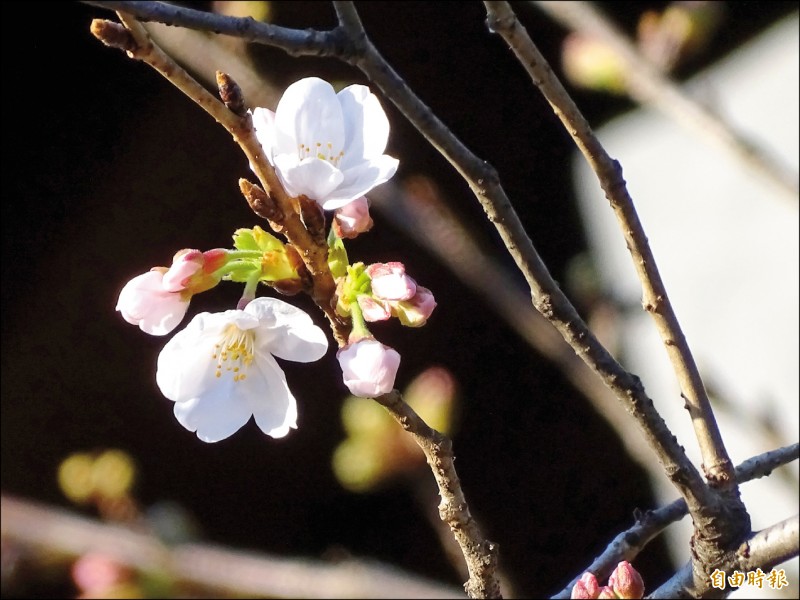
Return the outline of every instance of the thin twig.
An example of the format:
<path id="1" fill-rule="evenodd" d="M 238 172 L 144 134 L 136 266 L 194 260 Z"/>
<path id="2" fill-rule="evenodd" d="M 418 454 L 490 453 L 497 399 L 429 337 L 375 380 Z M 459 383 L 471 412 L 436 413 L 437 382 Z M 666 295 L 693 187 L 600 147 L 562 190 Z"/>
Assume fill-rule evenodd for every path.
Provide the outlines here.
<path id="1" fill-rule="evenodd" d="M 25 545 L 76 557 L 85 553 L 98 552 L 124 565 L 148 573 L 162 573 L 183 583 L 211 587 L 218 593 L 226 592 L 239 597 L 300 598 L 463 598 L 463 591 L 447 586 L 372 560 L 348 559 L 334 564 L 308 559 L 289 559 L 262 553 L 244 552 L 207 544 L 191 543 L 167 546 L 155 537 L 115 524 L 105 523 L 59 509 L 4 495 L 0 499 L 2 535 L 4 541 L 14 541 Z"/>
<path id="2" fill-rule="evenodd" d="M 726 152 L 747 168 L 753 171 L 770 183 L 783 195 L 796 203 L 798 198 L 798 174 L 778 162 L 777 158 L 768 156 L 766 152 L 722 120 L 719 116 L 690 97 L 653 64 L 643 57 L 632 42 L 611 22 L 589 2 L 534 1 L 534 3 L 552 18 L 568 28 L 598 40 L 610 48 L 623 63 L 626 89 L 632 98 L 642 104 L 651 105 L 667 116 Z"/>
<path id="3" fill-rule="evenodd" d="M 630 562 L 642 551 L 645 546 L 669 525 L 682 519 L 688 512 L 684 499 L 679 499 L 654 511 L 647 511 L 637 518 L 637 522 L 630 528 L 617 535 L 602 553 L 583 572 L 591 572 L 600 580 L 605 580 L 620 561 L 626 560 Z M 800 458 L 800 444 L 796 443 L 750 458 L 737 466 L 735 472 L 737 480 L 740 484 L 770 475 L 777 468 Z M 578 575 L 560 592 L 552 597 L 559 599 L 570 598 L 572 589 L 581 575 Z M 758 564 L 753 564 L 750 568 L 755 568 Z"/>
<path id="4" fill-rule="evenodd" d="M 656 410 L 638 378 L 624 369 L 599 342 L 553 279 L 531 242 L 501 185 L 495 169 L 469 151 L 463 144 L 408 87 L 404 81 L 380 55 L 366 36 L 359 38 L 359 51 L 347 43 L 340 28 L 326 33 L 309 31 L 301 38 L 266 24 L 254 24 L 249 19 L 238 28 L 236 19 L 225 17 L 218 21 L 206 13 L 199 17 L 190 9 L 172 7 L 167 12 L 159 2 L 90 2 L 96 6 L 126 10 L 140 17 L 172 25 L 222 32 L 280 48 L 292 55 L 333 56 L 362 70 L 467 181 L 503 240 L 531 289 L 534 306 L 551 322 L 575 351 L 601 378 L 636 421 L 667 475 L 687 502 L 693 515 L 714 501 L 701 477 Z"/>
<path id="5" fill-rule="evenodd" d="M 374 399 L 384 406 L 405 430 L 409 432 L 425 454 L 428 463 L 433 472 L 440 494 L 439 514 L 442 521 L 448 524 L 464 555 L 469 573 L 469 579 L 464 587 L 470 598 L 501 598 L 500 585 L 497 574 L 498 562 L 498 546 L 484 537 L 470 511 L 454 466 L 454 457 L 451 440 L 427 425 L 402 398 L 398 390 L 394 391 Z"/>
<path id="6" fill-rule="evenodd" d="M 725 489 L 734 485 L 732 463 L 727 453 L 697 367 L 670 301 L 634 205 L 625 185 L 620 164 L 608 155 L 582 114 L 519 22 L 507 2 L 486 2 L 489 27 L 507 42 L 536 85 L 542 92 L 597 176 L 618 220 L 643 287 L 643 306 L 652 316 L 677 376 L 700 447 L 705 473 L 711 485 Z"/>

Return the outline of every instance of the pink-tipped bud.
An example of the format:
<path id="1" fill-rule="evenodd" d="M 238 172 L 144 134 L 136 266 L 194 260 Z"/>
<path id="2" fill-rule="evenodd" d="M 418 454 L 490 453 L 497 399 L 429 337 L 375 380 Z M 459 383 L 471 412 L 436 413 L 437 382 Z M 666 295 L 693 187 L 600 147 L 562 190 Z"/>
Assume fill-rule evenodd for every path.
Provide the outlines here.
<path id="1" fill-rule="evenodd" d="M 644 592 L 644 584 L 641 575 L 634 569 L 630 563 L 626 561 L 621 561 L 609 578 L 609 585 L 614 591 L 618 598 L 629 599 L 639 599 L 643 598 Z"/>
<path id="2" fill-rule="evenodd" d="M 585 572 L 572 588 L 571 599 L 594 599 L 598 597 L 599 589 L 599 584 L 594 574 L 587 572 Z"/>
<path id="3" fill-rule="evenodd" d="M 610 586 L 604 586 L 599 589 L 598 595 L 594 598 L 605 600 L 616 600 L 618 597 Z"/>
<path id="4" fill-rule="evenodd" d="M 410 300 L 416 293 L 417 289 L 416 282 L 406 274 L 404 265 L 398 262 L 372 264 L 366 267 L 365 271 L 370 276 L 372 292 L 375 297 L 383 300 L 396 301 Z"/>
<path id="5" fill-rule="evenodd" d="M 339 238 L 346 239 L 352 239 L 356 237 L 361 233 L 367 232 L 372 228 L 373 222 L 369 213 L 369 204 L 367 198 L 363 196 L 335 210 L 333 221 L 333 226 L 336 234 Z"/>
<path id="6" fill-rule="evenodd" d="M 188 283 L 191 278 L 203 268 L 204 260 L 203 253 L 198 250 L 188 249 L 184 249 L 175 254 L 172 265 L 164 275 L 162 285 L 165 291 L 170 292 L 179 292 L 187 288 Z"/>
<path id="7" fill-rule="evenodd" d="M 343 381 L 353 395 L 361 397 L 372 398 L 390 392 L 394 387 L 394 383 L 400 360 L 400 356 L 398 352 L 372 338 L 365 338 L 349 344 L 337 351 L 337 357 L 343 373 Z"/>

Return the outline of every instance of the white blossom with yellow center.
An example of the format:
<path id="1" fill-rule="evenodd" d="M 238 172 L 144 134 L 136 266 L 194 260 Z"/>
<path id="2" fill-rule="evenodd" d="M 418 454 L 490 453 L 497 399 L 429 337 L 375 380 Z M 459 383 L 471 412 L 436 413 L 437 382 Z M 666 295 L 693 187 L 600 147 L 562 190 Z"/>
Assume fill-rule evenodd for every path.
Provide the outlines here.
<path id="1" fill-rule="evenodd" d="M 219 313 L 199 313 L 187 326 L 170 340 L 159 355 L 156 381 L 163 394 L 175 402 L 174 413 L 179 422 L 205 442 L 214 442 L 227 438 L 239 429 L 253 416 L 259 428 L 274 438 L 284 437 L 297 424 L 297 402 L 289 389 L 284 373 L 273 357 L 300 362 L 315 362 L 327 352 L 328 342 L 323 331 L 313 323 L 309 315 L 287 303 L 273 298 L 256 298 L 242 310 L 230 310 Z"/>
<path id="2" fill-rule="evenodd" d="M 350 85 L 337 94 L 329 83 L 321 79 L 312 77 L 299 80 L 287 88 L 274 113 L 266 108 L 255 108 L 252 113 L 256 135 L 288 193 L 294 196 L 304 195 L 315 200 L 327 211 L 339 208 L 361 197 L 373 188 L 391 178 L 397 170 L 398 160 L 383 153 L 387 144 L 390 128 L 388 119 L 375 95 L 364 85 Z"/>

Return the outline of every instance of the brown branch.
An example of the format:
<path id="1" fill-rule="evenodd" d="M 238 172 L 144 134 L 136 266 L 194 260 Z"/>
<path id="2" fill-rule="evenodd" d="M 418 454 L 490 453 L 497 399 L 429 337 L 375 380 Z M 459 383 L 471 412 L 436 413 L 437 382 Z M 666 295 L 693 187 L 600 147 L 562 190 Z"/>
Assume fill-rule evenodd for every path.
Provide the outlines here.
<path id="1" fill-rule="evenodd" d="M 734 485 L 732 463 L 727 453 L 697 367 L 670 301 L 633 202 L 627 190 L 619 163 L 610 157 L 592 131 L 590 126 L 514 14 L 507 2 L 486 2 L 489 28 L 503 37 L 551 106 L 596 175 L 618 220 L 643 288 L 643 306 L 652 316 L 677 376 L 699 442 L 705 473 L 711 485 L 726 488 Z"/>
<path id="2" fill-rule="evenodd" d="M 288 559 L 263 553 L 244 552 L 206 544 L 186 543 L 168 547 L 155 537 L 115 524 L 104 523 L 63 510 L 5 495 L 0 498 L 0 521 L 4 543 L 13 541 L 32 547 L 77 556 L 91 552 L 99 552 L 129 567 L 142 571 L 164 573 L 183 583 L 204 586 L 239 597 L 300 598 L 375 598 L 379 597 L 416 598 L 461 598 L 464 594 L 458 590 L 371 560 L 349 559 L 334 564 L 308 559 Z"/>
<path id="3" fill-rule="evenodd" d="M 649 542 L 664 530 L 669 525 L 682 519 L 688 512 L 684 499 L 679 499 L 654 511 L 647 511 L 639 516 L 633 526 L 617 535 L 602 553 L 582 572 L 591 572 L 600 580 L 605 580 L 621 560 L 633 561 Z M 774 469 L 800 458 L 800 444 L 796 443 L 751 458 L 738 465 L 735 470 L 737 481 L 743 483 L 770 475 Z M 583 573 L 577 576 L 560 592 L 552 597 L 562 599 L 571 597 L 572 588 Z M 757 565 L 752 565 L 749 569 L 754 569 Z"/>
<path id="4" fill-rule="evenodd" d="M 702 507 L 695 509 L 689 505 L 694 527 L 692 561 L 694 578 L 697 585 L 708 579 L 710 568 L 729 557 L 735 545 L 750 531 L 750 517 L 739 495 L 733 467 L 725 447 L 698 369 L 671 304 L 634 205 L 625 185 L 620 164 L 609 156 L 591 129 L 588 123 L 519 22 L 507 2 L 486 2 L 488 27 L 503 37 L 551 106 L 595 173 L 618 220 L 643 288 L 643 306 L 652 316 L 674 369 L 693 425 L 703 461 L 703 470 L 713 490 Z"/>
<path id="5" fill-rule="evenodd" d="M 438 508 L 440 517 L 450 528 L 465 558 L 470 578 L 464 586 L 469 598 L 501 598 L 500 585 L 497 575 L 498 561 L 498 546 L 484 537 L 478 524 L 471 514 L 455 468 L 451 440 L 426 424 L 403 399 L 397 389 L 374 399 L 383 405 L 405 430 L 409 432 L 423 451 L 437 483 L 441 500 Z"/>
<path id="6" fill-rule="evenodd" d="M 715 566 L 725 573 L 726 577 L 736 571 L 744 572 L 759 568 L 763 570 L 769 570 L 791 558 L 796 557 L 800 551 L 800 517 L 796 515 L 756 533 L 743 543 L 734 557 Z M 672 577 L 647 597 L 656 599 L 689 598 L 711 598 L 724 597 L 723 591 L 712 587 L 710 577 L 699 582 L 693 575 L 691 562 L 686 564 Z M 728 592 L 732 589 L 726 586 Z"/>
<path id="7" fill-rule="evenodd" d="M 228 109 L 222 101 L 211 94 L 154 43 L 141 23 L 130 15 L 121 12 L 117 13 L 125 28 L 115 23 L 97 19 L 91 24 L 91 31 L 104 44 L 124 50 L 132 58 L 146 63 L 157 71 L 209 114 L 229 132 L 247 157 L 253 170 L 270 199 L 274 208 L 274 218 L 269 221 L 274 231 L 282 233 L 298 250 L 313 280 L 312 297 L 329 319 L 335 337 L 340 346 L 346 342 L 350 326 L 335 312 L 333 301 L 335 285 L 327 263 L 328 246 L 308 231 L 296 209 L 297 199 L 291 197 L 284 189 L 273 168 L 267 160 L 260 143 L 255 136 L 250 115 L 246 113 L 238 114 Z M 225 86 L 225 94 L 236 85 L 225 73 L 218 73 L 217 80 Z"/>
<path id="8" fill-rule="evenodd" d="M 611 49 L 622 62 L 625 73 L 625 87 L 631 97 L 641 104 L 653 106 L 663 114 L 727 153 L 738 162 L 758 175 L 775 187 L 784 196 L 797 203 L 798 193 L 798 175 L 788 167 L 779 163 L 776 157 L 771 157 L 753 141 L 731 128 L 720 116 L 693 100 L 655 65 L 642 56 L 633 43 L 590 2 L 572 2 L 536 1 L 537 5 L 552 18 L 568 28 L 598 40 Z"/>

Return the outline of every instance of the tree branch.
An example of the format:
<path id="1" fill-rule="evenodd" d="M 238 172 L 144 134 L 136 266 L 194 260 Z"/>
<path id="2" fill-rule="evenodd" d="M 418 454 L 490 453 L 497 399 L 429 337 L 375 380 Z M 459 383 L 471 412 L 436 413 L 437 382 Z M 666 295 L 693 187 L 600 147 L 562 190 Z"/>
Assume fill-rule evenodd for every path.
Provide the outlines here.
<path id="1" fill-rule="evenodd" d="M 732 463 L 727 453 L 698 370 L 666 291 L 644 231 L 624 182 L 621 165 L 608 155 L 583 116 L 521 24 L 507 2 L 486 2 L 489 28 L 501 35 L 547 100 L 598 178 L 618 220 L 643 288 L 643 307 L 653 317 L 677 376 L 699 443 L 706 476 L 712 486 L 735 486 Z"/>
<path id="2" fill-rule="evenodd" d="M 734 559 L 715 566 L 725 573 L 726 577 L 736 571 L 749 571 L 759 568 L 767 570 L 798 555 L 800 548 L 800 517 L 796 515 L 765 529 L 759 531 L 742 544 Z M 722 590 L 712 587 L 710 578 L 698 583 L 692 572 L 692 562 L 686 564 L 671 578 L 647 597 L 652 599 L 691 598 L 712 598 L 723 597 L 728 594 Z"/>
<path id="3" fill-rule="evenodd" d="M 208 587 L 240 597 L 301 598 L 370 598 L 385 597 L 408 598 L 460 598 L 464 595 L 458 590 L 373 561 L 349 559 L 334 564 L 306 559 L 290 559 L 223 548 L 206 544 L 187 543 L 169 547 L 153 536 L 135 531 L 120 525 L 104 523 L 62 510 L 4 495 L 0 499 L 2 535 L 4 541 L 15 541 L 25 545 L 76 556 L 91 552 L 100 552 L 127 566 L 146 572 L 163 572 L 181 582 Z"/>
<path id="4" fill-rule="evenodd" d="M 617 535 L 602 553 L 582 573 L 577 576 L 560 592 L 552 597 L 559 599 L 570 598 L 573 586 L 584 572 L 591 572 L 600 580 L 605 580 L 621 560 L 633 561 L 649 542 L 671 524 L 680 520 L 688 513 L 684 499 L 679 499 L 666 506 L 638 515 L 633 526 Z M 735 472 L 739 484 L 770 475 L 774 469 L 800 458 L 800 444 L 796 443 L 750 458 L 737 466 Z M 749 565 L 749 570 L 755 569 L 758 564 Z"/>
<path id="5" fill-rule="evenodd" d="M 451 440 L 426 424 L 402 398 L 397 390 L 374 399 L 383 405 L 405 430 L 409 432 L 423 451 L 435 478 L 441 498 L 439 513 L 441 520 L 448 524 L 465 558 L 470 578 L 464 587 L 470 598 L 501 598 L 499 579 L 497 575 L 498 561 L 498 548 L 496 544 L 486 539 L 471 514 L 454 466 L 454 458 Z"/>

